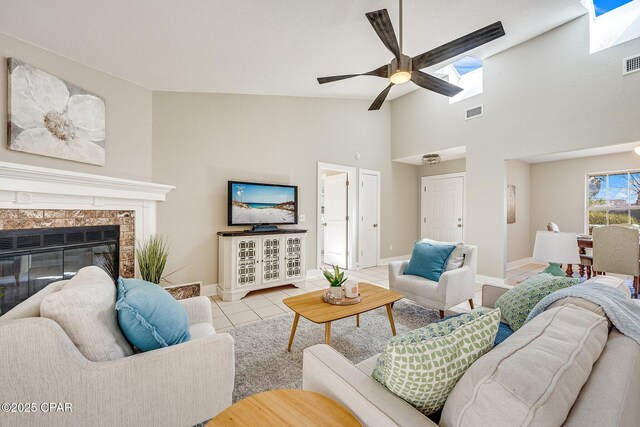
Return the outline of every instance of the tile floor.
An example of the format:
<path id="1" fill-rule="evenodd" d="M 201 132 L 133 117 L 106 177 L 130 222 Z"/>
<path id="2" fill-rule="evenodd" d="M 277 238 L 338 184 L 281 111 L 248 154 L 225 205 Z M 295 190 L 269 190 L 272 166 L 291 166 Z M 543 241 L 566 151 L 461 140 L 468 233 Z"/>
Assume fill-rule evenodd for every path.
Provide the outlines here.
<path id="1" fill-rule="evenodd" d="M 217 295 L 208 296 L 212 300 L 213 318 L 213 325 L 217 332 L 227 331 L 239 326 L 243 326 L 280 316 L 286 315 L 293 312 L 281 301 L 286 298 L 307 292 L 311 292 L 328 288 L 328 282 L 322 277 L 314 277 L 308 279 L 306 283 L 306 289 L 299 289 L 292 285 L 289 285 L 251 292 L 239 301 L 231 302 L 225 302 Z M 355 271 L 347 271 L 346 275 L 352 280 L 365 282 L 388 288 L 388 266 L 381 266 Z M 477 285 L 474 302 L 478 307 L 481 303 L 481 285 Z M 469 311 L 468 302 L 452 308 L 451 312 Z"/>
<path id="2" fill-rule="evenodd" d="M 522 282 L 528 278 L 543 271 L 547 266 L 547 264 L 536 264 L 532 263 L 507 271 L 506 274 L 506 278 L 505 283 L 508 285 L 516 285 Z"/>

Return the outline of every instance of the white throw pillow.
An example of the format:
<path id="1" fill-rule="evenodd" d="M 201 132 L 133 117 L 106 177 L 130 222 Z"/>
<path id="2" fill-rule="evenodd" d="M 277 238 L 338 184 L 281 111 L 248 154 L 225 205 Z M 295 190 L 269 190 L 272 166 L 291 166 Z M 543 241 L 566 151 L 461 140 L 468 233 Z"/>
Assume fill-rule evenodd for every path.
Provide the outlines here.
<path id="1" fill-rule="evenodd" d="M 133 354 L 133 350 L 121 332 L 118 324 L 115 306 L 117 292 L 113 280 L 100 267 L 92 266 L 83 268 L 57 292 L 51 294 L 45 297 L 41 304 L 40 309 L 41 316 L 51 319 L 58 323 L 83 355 L 90 361 L 99 362 L 116 360 Z"/>
<path id="2" fill-rule="evenodd" d="M 475 362 L 458 382 L 448 398 L 443 410 L 439 426 L 444 427 L 479 426 L 559 426 L 563 424 L 583 386 L 589 378 L 593 365 L 598 359 L 607 341 L 608 335 L 607 323 L 604 317 L 572 305 L 567 305 L 546 311 L 525 325 L 498 346 Z"/>
<path id="3" fill-rule="evenodd" d="M 466 253 L 466 245 L 462 242 L 442 242 L 425 238 L 420 241 L 423 243 L 428 243 L 432 245 L 450 245 L 455 246 L 454 250 L 451 254 L 444 271 L 448 271 L 456 269 L 462 267 L 464 261 L 464 257 Z"/>

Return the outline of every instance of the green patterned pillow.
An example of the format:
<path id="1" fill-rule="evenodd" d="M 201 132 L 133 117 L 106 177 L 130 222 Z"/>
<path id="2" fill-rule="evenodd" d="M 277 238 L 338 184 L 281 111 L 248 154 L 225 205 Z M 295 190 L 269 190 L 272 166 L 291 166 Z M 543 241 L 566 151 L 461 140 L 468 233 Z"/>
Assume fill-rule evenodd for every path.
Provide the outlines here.
<path id="1" fill-rule="evenodd" d="M 476 311 L 441 322 L 430 325 L 396 337 L 389 341 L 379 359 L 372 376 L 392 392 L 427 415 L 441 409 L 454 386 L 472 363 L 491 349 L 498 330 L 501 314 L 499 308 L 489 311 Z"/>
<path id="2" fill-rule="evenodd" d="M 542 273 L 529 278 L 500 296 L 494 306 L 501 309 L 503 318 L 509 325 L 512 330 L 515 331 L 524 325 L 527 317 L 539 301 L 548 295 L 558 290 L 572 286 L 578 283 L 578 279 L 555 276 L 546 273 Z"/>
<path id="3" fill-rule="evenodd" d="M 447 319 L 432 323 L 424 327 L 413 330 L 394 337 L 389 341 L 387 345 L 391 344 L 408 343 L 416 343 L 447 335 L 466 323 L 483 315 L 489 312 L 485 309 L 476 309 L 476 310 Z M 374 379 L 384 385 L 385 384 L 383 375 L 384 367 L 384 358 L 382 354 L 378 358 L 372 376 Z"/>

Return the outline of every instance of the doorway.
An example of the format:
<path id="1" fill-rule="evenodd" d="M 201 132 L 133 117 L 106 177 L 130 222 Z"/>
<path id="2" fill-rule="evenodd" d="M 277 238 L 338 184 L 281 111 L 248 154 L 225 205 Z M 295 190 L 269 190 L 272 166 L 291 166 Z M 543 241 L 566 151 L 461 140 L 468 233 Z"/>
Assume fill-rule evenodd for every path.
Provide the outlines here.
<path id="1" fill-rule="evenodd" d="M 440 241 L 455 242 L 464 241 L 464 211 L 465 173 L 460 173 L 422 177 L 421 184 L 421 237 Z"/>
<path id="2" fill-rule="evenodd" d="M 317 254 L 317 266 L 321 267 L 329 265 L 336 265 L 344 269 L 353 269 L 355 264 L 353 259 L 355 238 L 355 227 L 353 219 L 356 218 L 356 193 L 352 185 L 355 180 L 356 169 L 351 167 L 324 163 L 318 163 L 318 171 Z"/>
<path id="3" fill-rule="evenodd" d="M 361 169 L 359 171 L 358 202 L 359 206 L 358 217 L 359 221 L 358 228 L 358 245 L 359 249 L 358 268 L 364 268 L 375 267 L 379 265 L 380 231 L 380 171 Z"/>

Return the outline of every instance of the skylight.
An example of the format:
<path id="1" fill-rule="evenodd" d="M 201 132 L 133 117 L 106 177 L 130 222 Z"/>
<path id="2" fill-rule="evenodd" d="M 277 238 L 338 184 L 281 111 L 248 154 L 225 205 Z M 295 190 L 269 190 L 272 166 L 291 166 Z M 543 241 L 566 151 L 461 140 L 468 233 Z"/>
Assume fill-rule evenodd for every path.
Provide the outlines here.
<path id="1" fill-rule="evenodd" d="M 590 49 L 591 53 L 597 52 L 633 39 L 640 37 L 640 0 L 580 0 L 589 13 L 590 19 Z"/>
<path id="2" fill-rule="evenodd" d="M 462 76 L 482 67 L 483 61 L 480 59 L 468 56 L 457 61 L 452 64 L 453 66 L 460 76 Z"/>
<path id="3" fill-rule="evenodd" d="M 449 98 L 450 104 L 483 93 L 483 60 L 474 57 L 466 56 L 444 67 L 435 73 L 450 83 L 463 88 L 463 91 L 453 97 Z"/>
<path id="4" fill-rule="evenodd" d="M 609 12 L 622 6 L 633 1 L 634 0 L 593 0 L 594 7 L 595 11 L 595 16 L 597 17 Z"/>

